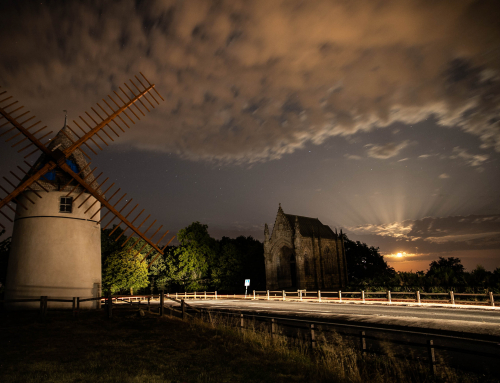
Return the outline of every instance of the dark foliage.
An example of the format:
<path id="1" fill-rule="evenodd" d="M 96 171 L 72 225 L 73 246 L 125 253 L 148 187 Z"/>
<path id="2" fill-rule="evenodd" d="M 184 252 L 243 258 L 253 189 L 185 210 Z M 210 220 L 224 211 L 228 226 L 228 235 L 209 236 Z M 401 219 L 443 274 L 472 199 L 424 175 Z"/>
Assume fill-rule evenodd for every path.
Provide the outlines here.
<path id="1" fill-rule="evenodd" d="M 255 290 L 265 290 L 265 269 L 263 244 L 259 241 L 250 236 L 248 237 L 241 236 L 234 239 L 224 237 L 218 242 L 219 248 L 217 256 L 212 265 L 212 282 L 214 287 L 222 291 L 229 291 L 238 292 L 244 290 L 244 279 L 250 279 L 251 283 L 250 289 Z"/>
<path id="2" fill-rule="evenodd" d="M 394 277 L 395 273 L 394 269 L 390 267 L 379 252 L 379 248 L 371 247 L 364 243 L 351 241 L 344 235 L 344 242 L 346 254 L 349 283 L 352 285 L 365 285 L 369 284 L 384 285 Z"/>

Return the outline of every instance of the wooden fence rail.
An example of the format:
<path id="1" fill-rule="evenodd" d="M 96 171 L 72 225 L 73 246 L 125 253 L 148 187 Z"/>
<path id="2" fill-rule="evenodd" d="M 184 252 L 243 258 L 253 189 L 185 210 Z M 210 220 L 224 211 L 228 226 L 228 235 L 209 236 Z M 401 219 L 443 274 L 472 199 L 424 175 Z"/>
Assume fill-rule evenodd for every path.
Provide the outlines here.
<path id="1" fill-rule="evenodd" d="M 416 303 L 420 305 L 424 303 L 434 303 L 456 305 L 457 303 L 478 306 L 489 306 L 495 309 L 495 297 L 500 298 L 500 294 L 495 294 L 491 291 L 484 294 L 470 293 L 458 293 L 451 291 L 447 293 L 406 292 L 378 291 L 345 292 L 339 291 L 309 291 L 305 290 L 289 291 L 282 290 L 278 291 L 254 291 L 249 296 L 233 294 L 220 294 L 216 291 L 212 292 L 191 292 L 142 295 L 136 295 L 132 296 L 124 295 L 106 296 L 85 298 L 75 297 L 71 299 L 51 298 L 43 295 L 39 298 L 9 299 L 0 300 L 0 303 L 13 303 L 40 302 L 40 313 L 45 317 L 47 310 L 47 302 L 62 302 L 72 303 L 74 315 L 78 315 L 80 303 L 90 301 L 98 301 L 98 309 L 102 301 L 129 304 L 138 303 L 139 307 L 146 299 L 149 311 L 151 300 L 161 300 L 163 296 L 169 299 L 179 300 L 230 299 L 270 300 L 287 301 L 332 302 L 358 302 L 362 303 L 373 302 L 396 304 Z M 457 300 L 456 297 L 485 298 L 481 301 Z M 423 296 L 432 297 L 444 297 L 436 299 L 423 298 Z M 379 296 L 371 299 L 370 296 Z"/>
<path id="2" fill-rule="evenodd" d="M 457 303 L 473 305 L 485 305 L 495 307 L 495 297 L 500 297 L 500 294 L 495 294 L 491 291 L 482 294 L 476 293 L 457 293 L 453 291 L 445 293 L 422 292 L 418 291 L 411 292 L 393 291 L 367 291 L 353 292 L 331 291 L 309 291 L 305 290 L 289 291 L 259 291 L 253 290 L 252 299 L 283 300 L 288 300 L 329 302 L 341 302 L 346 301 L 355 302 L 359 301 L 363 303 L 370 302 L 386 302 L 390 303 L 407 302 L 414 302 L 418 304 L 427 303 L 447 303 L 454 305 Z M 456 297 L 485 298 L 481 301 L 476 300 L 455 300 Z M 369 296 L 379 296 L 375 298 Z M 445 299 L 439 297 L 447 297 Z"/>

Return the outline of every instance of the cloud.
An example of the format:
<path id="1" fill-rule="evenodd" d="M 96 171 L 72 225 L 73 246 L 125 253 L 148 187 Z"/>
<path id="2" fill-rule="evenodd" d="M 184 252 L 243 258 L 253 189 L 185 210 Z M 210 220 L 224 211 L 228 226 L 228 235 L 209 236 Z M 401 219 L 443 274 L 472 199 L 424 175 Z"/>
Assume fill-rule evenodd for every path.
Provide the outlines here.
<path id="1" fill-rule="evenodd" d="M 404 158 L 397 161 L 398 162 L 403 162 L 409 160 L 409 158 Z"/>
<path id="2" fill-rule="evenodd" d="M 386 236 L 396 238 L 405 238 L 412 229 L 413 221 L 408 220 L 408 221 L 388 223 L 389 224 L 379 224 L 381 225 L 370 224 L 352 227 L 347 227 L 346 232 L 355 234 L 356 235 L 369 235 Z"/>
<path id="3" fill-rule="evenodd" d="M 422 155 L 421 155 L 417 158 L 421 158 L 423 159 L 427 158 L 438 155 L 436 154 L 424 154 Z"/>
<path id="4" fill-rule="evenodd" d="M 401 150 L 408 146 L 410 140 L 405 140 L 405 141 L 398 143 L 391 142 L 384 145 L 378 145 L 368 144 L 369 148 L 367 152 L 368 156 L 373 158 L 382 159 L 387 159 L 395 156 L 399 154 Z"/>
<path id="5" fill-rule="evenodd" d="M 469 165 L 475 167 L 482 165 L 483 163 L 489 159 L 489 155 L 484 154 L 480 155 L 479 154 L 475 155 L 468 153 L 468 151 L 457 146 L 458 147 L 454 147 L 453 152 L 454 154 L 450 156 L 450 159 L 458 159 L 460 158 L 464 160 Z"/>
<path id="6" fill-rule="evenodd" d="M 0 82 L 34 110 L 48 126 L 62 126 L 62 109 L 68 109 L 71 121 L 140 70 L 153 81 L 167 101 L 120 140 L 142 149 L 176 153 L 183 158 L 223 162 L 249 163 L 280 158 L 311 143 L 320 144 L 332 136 L 347 136 L 400 122 L 412 124 L 433 115 L 442 126 L 456 126 L 481 138 L 483 146 L 500 150 L 499 106 L 500 90 L 498 51 L 500 7 L 498 1 L 388 1 L 370 0 L 351 2 L 338 1 L 260 0 L 183 1 L 166 0 L 142 2 L 104 2 L 97 6 L 92 2 L 58 2 L 48 6 L 29 2 L 3 2 L 0 8 L 0 33 L 5 36 L 0 63 Z M 369 149 L 374 158 L 389 158 L 401 149 L 385 145 Z"/>
<path id="7" fill-rule="evenodd" d="M 442 179 L 446 179 L 451 178 L 449 177 L 451 176 L 446 173 L 441 173 L 443 174 L 439 175 L 439 178 Z"/>
<path id="8" fill-rule="evenodd" d="M 426 251 L 443 251 L 473 249 L 488 249 L 495 248 L 500 249 L 500 215 L 470 215 L 468 216 L 428 217 L 417 220 L 408 220 L 377 225 L 371 224 L 346 228 L 345 230 L 348 235 L 388 237 L 400 242 L 407 242 L 411 248 L 419 247 Z"/>
<path id="9" fill-rule="evenodd" d="M 347 158 L 347 159 L 356 160 L 361 160 L 362 158 L 361 156 L 355 155 L 351 155 L 347 154 L 343 156 Z"/>

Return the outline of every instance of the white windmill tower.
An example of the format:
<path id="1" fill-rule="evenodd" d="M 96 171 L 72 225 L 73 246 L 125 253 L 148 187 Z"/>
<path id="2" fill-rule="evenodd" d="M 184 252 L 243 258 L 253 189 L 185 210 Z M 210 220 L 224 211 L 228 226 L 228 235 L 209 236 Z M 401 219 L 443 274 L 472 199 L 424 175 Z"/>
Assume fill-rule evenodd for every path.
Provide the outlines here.
<path id="1" fill-rule="evenodd" d="M 74 297 L 90 297 L 98 295 L 101 278 L 101 222 L 112 212 L 104 230 L 118 217 L 119 223 L 110 235 L 124 223 L 125 229 L 116 241 L 130 228 L 137 238 L 131 236 L 123 245 L 132 240 L 130 249 L 134 249 L 141 239 L 145 242 L 135 254 L 136 257 L 147 244 L 152 248 L 142 259 L 143 263 L 154 249 L 159 253 L 149 264 L 148 268 L 164 250 L 158 246 L 168 231 L 155 243 L 152 238 L 162 229 L 161 225 L 150 238 L 145 235 L 155 225 L 156 219 L 143 233 L 140 229 L 150 217 L 149 214 L 138 226 L 135 222 L 145 209 L 129 221 L 129 217 L 138 205 L 124 213 L 132 199 L 123 200 L 126 193 L 117 200 L 110 202 L 121 189 L 108 194 L 114 183 L 102 191 L 102 187 L 108 180 L 97 182 L 102 173 L 96 177 L 85 157 L 90 158 L 83 146 L 96 155 L 95 147 L 102 150 L 97 138 L 108 147 L 108 143 L 104 138 L 114 141 L 110 132 L 119 137 L 118 131 L 125 132 L 122 125 L 130 129 L 122 114 L 133 124 L 140 118 L 136 112 L 145 115 L 139 104 L 149 112 L 142 98 L 155 108 L 147 96 L 158 102 L 152 93 L 153 90 L 163 100 L 152 84 L 141 74 L 149 86 L 144 85 L 136 75 L 142 90 L 130 79 L 131 84 L 138 90 L 136 94 L 126 83 L 127 93 L 119 86 L 122 96 L 115 92 L 118 101 L 108 95 L 109 101 L 116 105 L 116 110 L 103 98 L 107 110 L 98 104 L 101 114 L 91 107 L 93 114 L 86 113 L 86 118 L 79 116 L 80 121 L 73 120 L 75 130 L 67 124 L 46 144 L 40 142 L 52 132 L 37 138 L 46 127 L 34 131 L 40 122 L 27 124 L 34 116 L 26 119 L 26 112 L 8 97 L 1 98 L 6 92 L 0 90 L 0 128 L 7 128 L 0 137 L 14 132 L 5 142 L 20 138 L 12 147 L 20 146 L 19 152 L 33 146 L 37 148 L 23 158 L 41 151 L 41 155 L 33 165 L 25 161 L 29 168 L 28 172 L 17 166 L 24 174 L 24 178 L 10 172 L 19 181 L 18 185 L 3 177 L 14 189 L 10 192 L 0 185 L 0 188 L 8 195 L 0 199 L 0 214 L 14 223 L 12 242 L 7 274 L 6 300 L 33 299 L 48 295 L 50 307 L 68 307 L 67 303 L 53 301 L 49 299 L 70 299 Z M 39 304 L 32 302 L 14 302 L 9 307 L 34 308 Z M 5 207 L 12 209 L 11 202 L 17 204 L 14 220 L 1 210 Z M 84 134 L 79 136 L 75 133 L 76 126 Z M 81 305 L 89 307 L 96 303 L 88 302 Z M 101 218 L 101 209 L 108 210 Z M 22 147 L 23 141 L 29 145 Z"/>
<path id="2" fill-rule="evenodd" d="M 19 196 L 14 224 L 6 285 L 6 299 L 47 296 L 58 299 L 70 299 L 74 297 L 100 296 L 101 270 L 100 203 L 80 185 L 75 188 L 71 184 L 72 178 L 58 168 L 45 174 L 30 189 L 25 191 Z M 77 149 L 64 161 L 76 173 L 81 173 L 91 186 L 97 186 L 91 170 L 81 151 Z M 48 146 L 50 151 L 68 149 L 76 138 L 66 126 L 66 120 L 65 125 Z M 42 154 L 24 178 L 27 179 L 50 160 L 46 154 Z M 50 302 L 52 307 L 69 307 L 64 303 Z M 46 192 L 41 200 L 31 205 L 30 200 L 35 201 L 40 193 Z M 90 306 L 96 301 L 82 302 L 82 307 Z M 28 308 L 34 304 L 25 303 Z"/>

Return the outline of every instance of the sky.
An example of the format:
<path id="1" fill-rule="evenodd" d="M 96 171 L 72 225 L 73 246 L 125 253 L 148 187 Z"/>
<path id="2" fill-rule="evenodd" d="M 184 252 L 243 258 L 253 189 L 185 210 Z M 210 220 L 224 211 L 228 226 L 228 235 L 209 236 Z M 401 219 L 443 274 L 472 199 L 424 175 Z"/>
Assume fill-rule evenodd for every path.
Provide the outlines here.
<path id="1" fill-rule="evenodd" d="M 491 271 L 500 265 L 500 3 L 495 0 L 405 1 L 345 0 L 95 1 L 5 1 L 0 2 L 0 84 L 55 132 L 63 126 L 65 109 L 71 122 L 141 71 L 155 86 L 166 100 L 93 159 L 94 165 L 173 233 L 195 221 L 207 224 L 213 237 L 246 235 L 263 240 L 265 222 L 272 228 L 280 202 L 285 213 L 317 218 L 333 228 L 342 229 L 349 238 L 376 247 L 397 271 L 426 270 L 430 262 L 440 257 L 459 257 L 469 271 L 479 264 Z M 0 143 L 0 175 L 6 175 L 23 160 L 7 143 Z"/>

